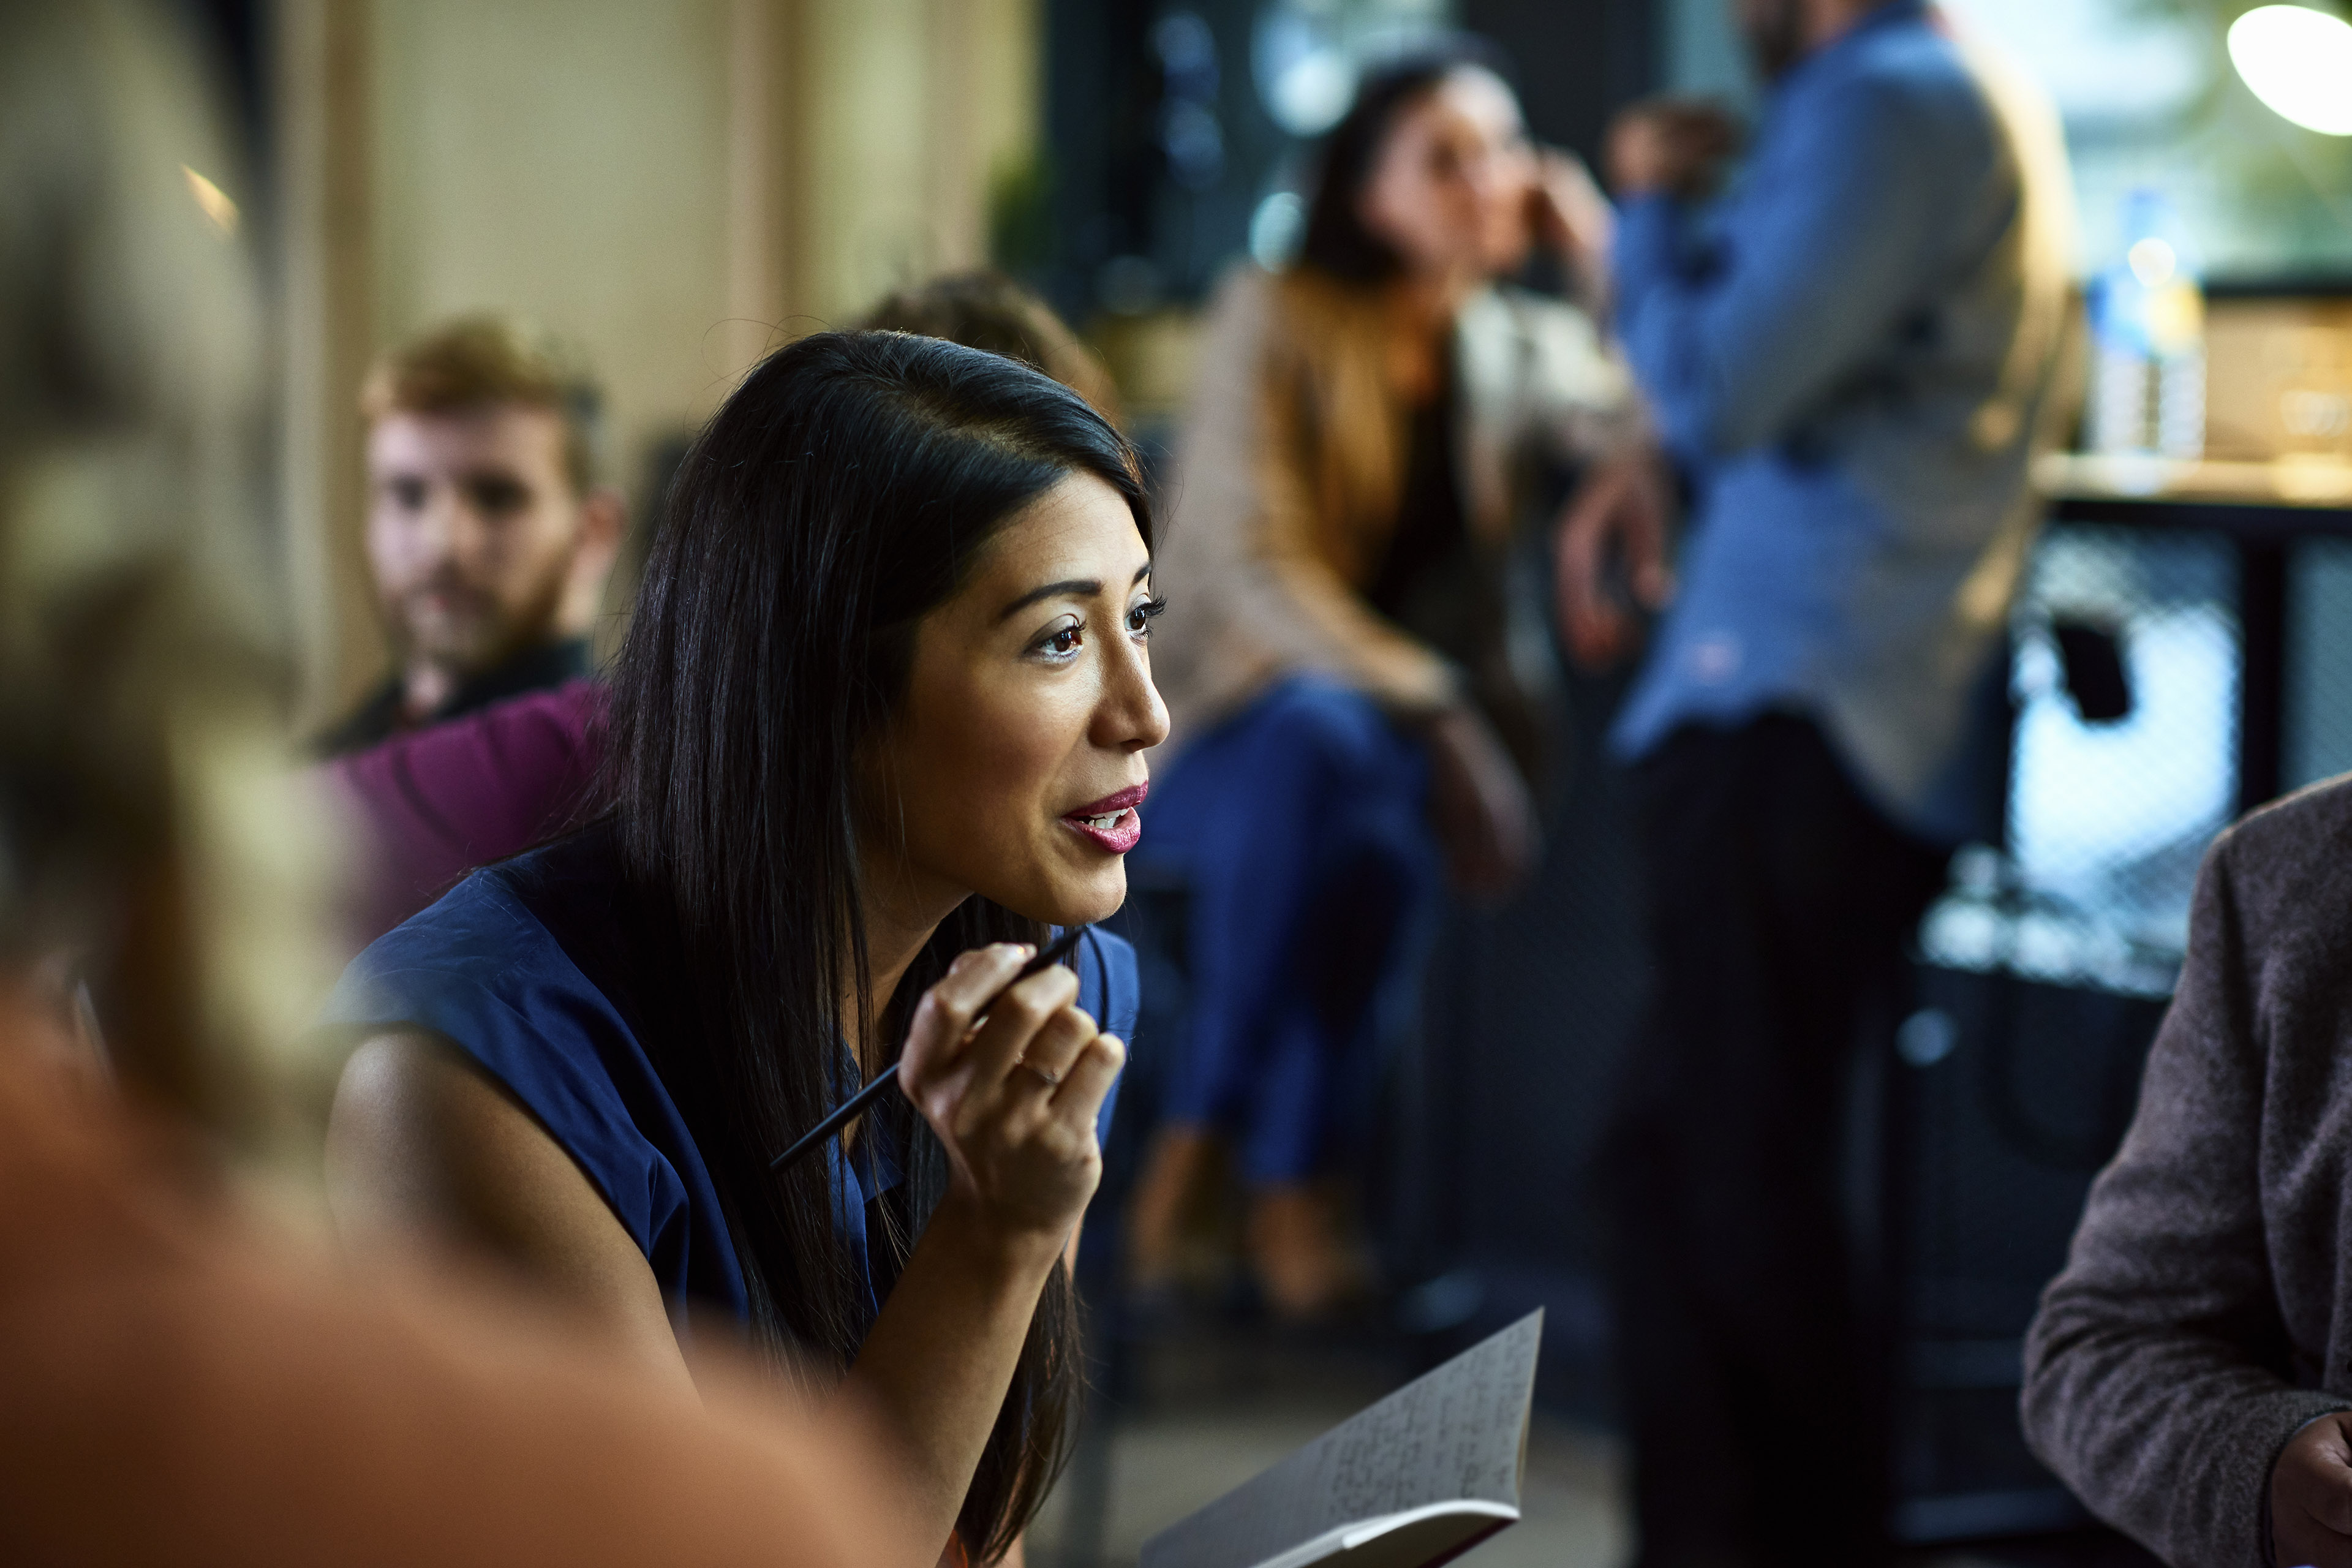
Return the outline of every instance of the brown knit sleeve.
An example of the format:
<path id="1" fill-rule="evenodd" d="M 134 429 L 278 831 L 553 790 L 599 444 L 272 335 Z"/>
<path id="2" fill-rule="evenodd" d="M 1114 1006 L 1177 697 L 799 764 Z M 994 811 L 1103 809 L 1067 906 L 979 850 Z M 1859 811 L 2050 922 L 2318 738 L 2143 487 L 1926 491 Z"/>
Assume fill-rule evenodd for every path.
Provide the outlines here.
<path id="1" fill-rule="evenodd" d="M 2251 998 L 2268 933 L 2244 918 L 2242 826 L 2216 844 L 2200 873 L 2185 970 L 2147 1063 L 2136 1117 L 2119 1152 L 2094 1185 L 2064 1271 L 2049 1286 L 2028 1339 L 2021 1414 L 2031 1446 L 2094 1511 L 2180 1568 L 2262 1568 L 2263 1509 L 2271 1464 L 2293 1432 L 2317 1415 L 2348 1406 L 2330 1394 L 2297 1389 L 2286 1377 L 2285 1334 L 2268 1251 L 2260 1161 L 2266 1062 Z"/>

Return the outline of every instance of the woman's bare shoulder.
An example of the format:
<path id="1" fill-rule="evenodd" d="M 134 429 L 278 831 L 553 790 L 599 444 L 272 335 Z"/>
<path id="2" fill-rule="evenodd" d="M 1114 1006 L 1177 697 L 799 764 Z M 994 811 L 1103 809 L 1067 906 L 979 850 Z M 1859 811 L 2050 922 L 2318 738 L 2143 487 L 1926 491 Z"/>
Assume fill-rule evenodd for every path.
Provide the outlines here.
<path id="1" fill-rule="evenodd" d="M 656 1359 L 684 1372 L 657 1282 L 645 1257 L 599 1191 L 564 1149 L 506 1089 L 454 1047 L 425 1030 L 393 1027 L 362 1041 L 342 1071 L 330 1120 L 327 1154 L 330 1200 L 338 1231 L 356 1252 L 379 1247 L 452 1251 L 499 1265 L 559 1301 L 603 1322 Z"/>

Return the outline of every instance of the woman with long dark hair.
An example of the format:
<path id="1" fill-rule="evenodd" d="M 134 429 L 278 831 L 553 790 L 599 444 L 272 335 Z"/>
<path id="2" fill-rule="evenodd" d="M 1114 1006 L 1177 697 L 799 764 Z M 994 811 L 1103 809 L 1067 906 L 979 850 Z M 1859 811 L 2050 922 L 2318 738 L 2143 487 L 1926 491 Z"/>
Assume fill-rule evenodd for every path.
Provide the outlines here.
<path id="1" fill-rule="evenodd" d="M 1150 869 L 1189 891 L 1192 1007 L 1168 1095 L 1169 1121 L 1135 1205 L 1134 1266 L 1147 1287 L 1173 1272 L 1179 1223 L 1215 1142 L 1231 1141 L 1249 1191 L 1249 1258 L 1276 1310 L 1307 1318 L 1336 1305 L 1359 1283 L 1329 1178 L 1344 1107 L 1360 1100 L 1370 1037 L 1410 970 L 1411 936 L 1444 865 L 1465 893 L 1499 897 L 1532 865 L 1551 669 L 1539 589 L 1522 547 L 1550 482 L 1585 472 L 1587 505 L 1646 505 L 1641 420 L 1622 363 L 1581 309 L 1508 282 L 1543 245 L 1596 285 L 1609 211 L 1573 162 L 1532 145 L 1512 91 L 1473 41 L 1373 70 L 1323 148 L 1298 258 L 1276 272 L 1245 266 L 1227 280 L 1210 316 L 1171 492 L 1176 498 L 1160 577 L 1186 612 L 1158 656 L 1180 749 L 1150 805 Z"/>
<path id="2" fill-rule="evenodd" d="M 1056 1473 L 1077 1373 L 1066 1253 L 1100 1172 L 1099 1132 L 1136 1005 L 1132 952 L 1091 931 L 1064 967 L 1009 984 L 1051 928 L 1101 920 L 1120 905 L 1150 748 L 1167 731 L 1149 666 L 1152 527 L 1133 451 L 1086 402 L 1044 375 L 990 354 L 894 332 L 804 338 L 761 364 L 706 427 L 678 473 L 614 680 L 610 813 L 584 832 L 475 876 L 361 956 L 331 1011 L 368 1038 L 344 1075 L 330 1146 L 341 1222 L 352 1233 L 417 1230 L 485 1245 L 611 1326 L 615 1338 L 685 1374 L 678 1342 L 731 1316 L 787 1365 L 836 1366 L 898 1440 L 913 1505 L 952 1548 L 991 1561 L 1009 1551 Z M 894 1058 L 902 1087 L 820 1156 L 772 1173 L 773 1158 Z"/>

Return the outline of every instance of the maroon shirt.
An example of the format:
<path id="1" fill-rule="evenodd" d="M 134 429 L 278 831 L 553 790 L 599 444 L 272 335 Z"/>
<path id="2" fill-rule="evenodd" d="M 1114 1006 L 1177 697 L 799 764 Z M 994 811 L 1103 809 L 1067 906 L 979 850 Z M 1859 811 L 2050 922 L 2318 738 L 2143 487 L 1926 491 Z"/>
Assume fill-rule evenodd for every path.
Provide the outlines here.
<path id="1" fill-rule="evenodd" d="M 472 868 L 523 851 L 573 825 L 588 800 L 601 757 L 604 689 L 584 678 L 506 701 L 320 764 L 322 773 L 360 814 L 371 840 L 362 889 L 354 903 L 355 938 L 362 946 L 431 903 Z"/>

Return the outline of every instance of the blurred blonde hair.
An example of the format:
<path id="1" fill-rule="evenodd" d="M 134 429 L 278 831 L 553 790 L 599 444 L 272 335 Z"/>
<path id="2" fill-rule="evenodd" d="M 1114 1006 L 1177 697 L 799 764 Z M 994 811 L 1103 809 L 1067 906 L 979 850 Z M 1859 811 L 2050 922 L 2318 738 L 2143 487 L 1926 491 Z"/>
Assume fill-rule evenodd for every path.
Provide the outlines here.
<path id="1" fill-rule="evenodd" d="M 257 492 L 263 324 L 249 263 L 232 234 L 203 209 L 192 171 L 226 182 L 231 166 L 190 52 L 164 14 L 127 0 L 0 5 L 0 958 L 14 966 L 76 952 L 98 1002 L 110 1066 L 132 1089 L 185 1110 L 249 1151 L 272 1147 L 286 1130 L 284 1084 L 326 960 L 318 916 L 323 822 L 295 785 L 284 741 L 289 678 L 276 552 Z"/>

